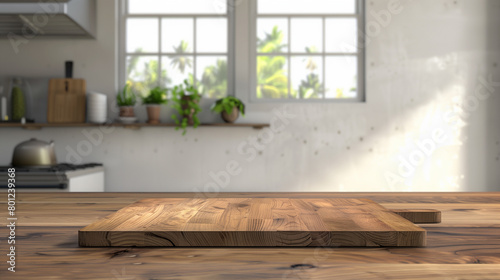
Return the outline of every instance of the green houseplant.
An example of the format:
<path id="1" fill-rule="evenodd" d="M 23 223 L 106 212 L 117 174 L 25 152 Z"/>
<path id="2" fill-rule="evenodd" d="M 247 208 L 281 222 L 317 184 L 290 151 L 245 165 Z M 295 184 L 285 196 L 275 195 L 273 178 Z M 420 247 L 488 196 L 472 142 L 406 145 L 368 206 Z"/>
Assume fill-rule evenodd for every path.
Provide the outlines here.
<path id="1" fill-rule="evenodd" d="M 239 99 L 235 97 L 229 96 L 218 100 L 212 105 L 211 110 L 216 113 L 220 113 L 223 120 L 227 123 L 234 123 L 238 119 L 240 112 L 243 117 L 245 114 L 245 104 Z"/>
<path id="2" fill-rule="evenodd" d="M 166 104 L 168 101 L 166 97 L 167 93 L 167 89 L 163 89 L 158 86 L 150 91 L 148 95 L 142 98 L 142 103 L 147 106 L 148 120 L 148 124 L 156 124 L 160 123 L 160 119 L 161 105 Z"/>
<path id="3" fill-rule="evenodd" d="M 187 130 L 188 125 L 196 128 L 200 125 L 200 121 L 197 115 L 202 111 L 199 105 L 199 103 L 201 96 L 196 88 L 186 80 L 184 80 L 184 83 L 176 86 L 172 89 L 172 99 L 173 103 L 172 107 L 178 112 L 178 115 L 173 113 L 172 118 L 177 125 L 176 130 L 183 129 L 183 135 L 185 135 Z"/>
<path id="4" fill-rule="evenodd" d="M 135 117 L 134 106 L 136 105 L 137 99 L 136 95 L 132 91 L 129 83 L 127 83 L 122 91 L 118 94 L 116 98 L 117 104 L 120 110 L 120 117 L 131 118 Z"/>

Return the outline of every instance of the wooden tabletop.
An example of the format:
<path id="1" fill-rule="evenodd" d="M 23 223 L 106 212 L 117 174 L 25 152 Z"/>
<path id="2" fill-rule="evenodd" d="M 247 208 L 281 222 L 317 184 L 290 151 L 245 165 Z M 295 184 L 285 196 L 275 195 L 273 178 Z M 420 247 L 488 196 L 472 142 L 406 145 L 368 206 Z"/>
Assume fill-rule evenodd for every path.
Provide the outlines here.
<path id="1" fill-rule="evenodd" d="M 264 198 L 368 198 L 389 209 L 437 209 L 442 211 L 442 222 L 438 224 L 419 225 L 427 230 L 427 247 L 423 248 L 187 248 L 79 248 L 78 243 L 78 230 L 138 200 L 148 198 L 186 198 L 194 195 L 186 193 L 50 193 L 40 194 L 18 193 L 17 198 L 16 273 L 8 272 L 6 262 L 7 246 L 6 241 L 7 195 L 2 192 L 0 202 L 0 242 L 0 279 L 318 279 L 499 279 L 500 271 L 500 193 L 286 193 L 239 193 L 219 194 L 218 197 L 241 198 L 257 197 Z"/>

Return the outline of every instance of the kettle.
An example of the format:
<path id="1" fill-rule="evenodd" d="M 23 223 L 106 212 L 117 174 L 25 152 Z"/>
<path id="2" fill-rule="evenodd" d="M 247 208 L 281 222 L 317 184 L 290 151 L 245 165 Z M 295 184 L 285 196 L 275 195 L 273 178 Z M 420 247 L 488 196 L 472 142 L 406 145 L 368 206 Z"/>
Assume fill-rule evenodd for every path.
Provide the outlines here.
<path id="1" fill-rule="evenodd" d="M 12 162 L 12 166 L 17 167 L 44 167 L 56 165 L 57 163 L 54 146 L 54 142 L 52 141 L 49 143 L 33 138 L 29 140 L 21 143 L 16 146 L 13 153 Z"/>

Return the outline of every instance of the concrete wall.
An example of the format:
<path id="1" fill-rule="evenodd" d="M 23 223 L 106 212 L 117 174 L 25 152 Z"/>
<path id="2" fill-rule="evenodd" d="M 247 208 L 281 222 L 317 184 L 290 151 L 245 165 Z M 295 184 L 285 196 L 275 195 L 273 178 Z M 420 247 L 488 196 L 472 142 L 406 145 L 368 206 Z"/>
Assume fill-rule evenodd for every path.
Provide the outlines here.
<path id="1" fill-rule="evenodd" d="M 97 129 L 44 129 L 40 131 L 27 131 L 19 129 L 0 129 L 0 164 L 9 164 L 13 147 L 19 142 L 32 137 L 56 141 L 59 161 L 74 160 L 68 151 L 87 152 L 85 148 L 92 147 L 82 159 L 86 162 L 104 162 L 106 169 L 106 191 L 197 191 L 201 190 L 246 191 L 500 191 L 500 125 L 500 101 L 498 97 L 500 69 L 500 2 L 495 0 L 431 0 L 405 1 L 394 11 L 387 0 L 367 1 L 368 36 L 370 41 L 367 47 L 367 102 L 362 104 L 312 104 L 275 106 L 282 114 L 295 116 L 288 122 L 275 121 L 274 130 L 256 130 L 244 128 L 199 128 L 183 137 L 180 132 L 164 128 L 133 130 L 118 129 L 101 132 Z M 64 60 L 75 60 L 75 76 L 86 78 L 89 90 L 107 93 L 112 99 L 117 89 L 115 1 L 98 1 L 98 40 L 32 40 L 15 55 L 8 40 L 0 40 L 0 76 L 17 75 L 32 77 L 61 77 Z M 277 119 L 276 114 L 256 108 L 245 121 Z M 102 143 L 88 145 L 90 139 L 103 135 Z M 239 172 L 226 176 L 228 167 Z M 145 119 L 144 108 L 140 107 L 141 119 Z M 168 120 L 168 112 L 164 112 L 163 119 Z M 218 188 L 213 177 L 220 179 Z"/>

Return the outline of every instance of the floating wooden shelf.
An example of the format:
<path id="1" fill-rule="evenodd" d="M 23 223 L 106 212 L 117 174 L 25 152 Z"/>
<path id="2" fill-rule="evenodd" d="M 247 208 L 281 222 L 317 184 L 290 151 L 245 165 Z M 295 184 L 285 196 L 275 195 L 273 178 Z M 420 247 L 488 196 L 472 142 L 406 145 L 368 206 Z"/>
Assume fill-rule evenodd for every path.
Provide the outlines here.
<path id="1" fill-rule="evenodd" d="M 103 124 L 81 123 L 29 123 L 25 124 L 17 123 L 0 123 L 0 128 L 22 128 L 30 130 L 36 130 L 44 128 L 58 128 L 81 127 L 97 127 L 104 126 L 121 127 L 129 129 L 139 129 L 143 127 L 174 127 L 177 125 L 170 123 L 153 124 L 141 123 L 129 124 L 119 123 Z M 269 126 L 269 124 L 247 123 L 228 124 L 226 123 L 209 123 L 207 124 L 201 124 L 200 127 L 239 127 L 241 128 L 248 127 L 256 129 L 262 129 Z"/>

